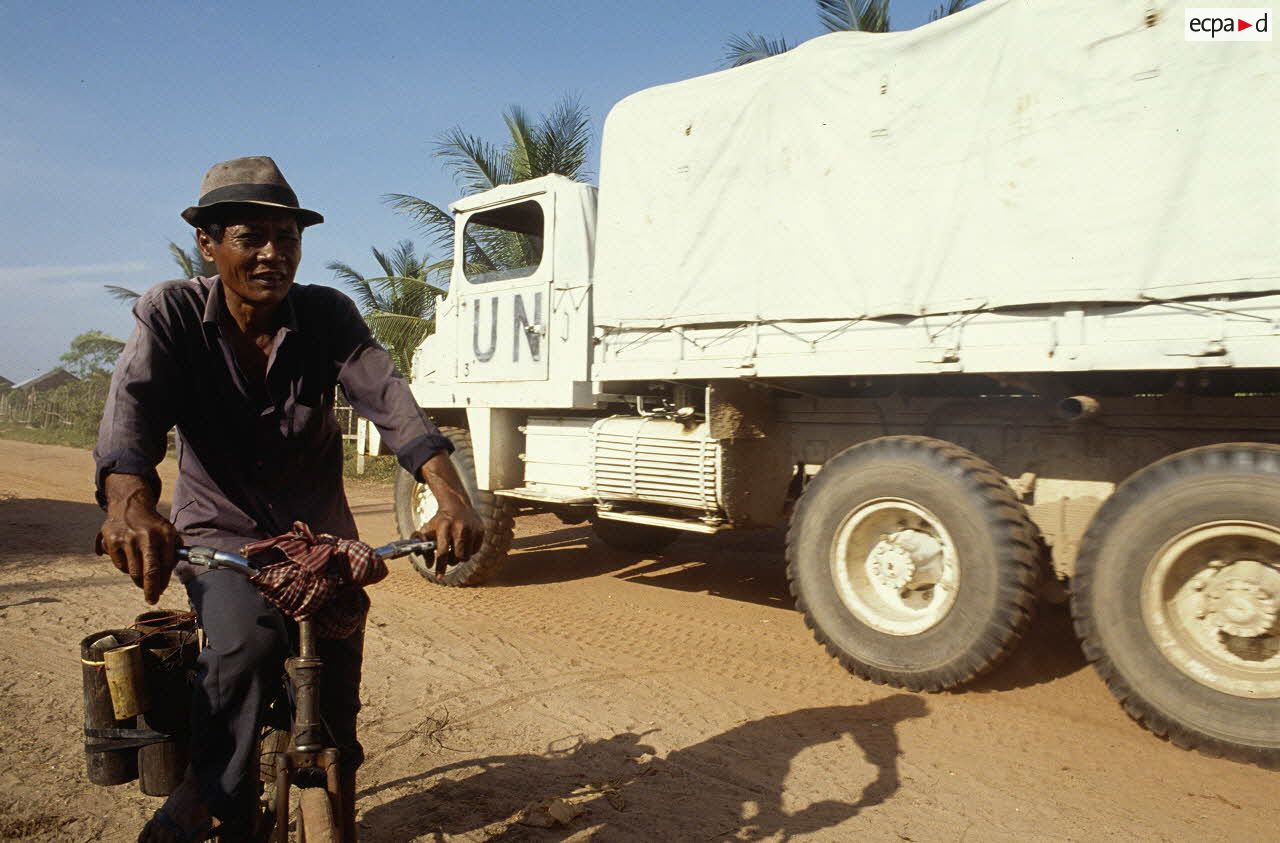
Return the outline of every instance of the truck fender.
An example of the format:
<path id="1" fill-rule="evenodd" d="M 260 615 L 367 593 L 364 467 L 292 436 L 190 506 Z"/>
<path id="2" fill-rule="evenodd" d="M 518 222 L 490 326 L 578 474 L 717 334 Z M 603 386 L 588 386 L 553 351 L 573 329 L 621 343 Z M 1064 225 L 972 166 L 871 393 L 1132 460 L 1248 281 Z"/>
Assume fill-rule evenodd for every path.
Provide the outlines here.
<path id="1" fill-rule="evenodd" d="M 488 491 L 519 486 L 523 475 L 521 460 L 522 438 L 519 427 L 523 422 L 523 414 L 515 410 L 500 408 L 476 408 L 468 407 L 466 411 L 468 427 L 474 451 L 477 488 Z"/>

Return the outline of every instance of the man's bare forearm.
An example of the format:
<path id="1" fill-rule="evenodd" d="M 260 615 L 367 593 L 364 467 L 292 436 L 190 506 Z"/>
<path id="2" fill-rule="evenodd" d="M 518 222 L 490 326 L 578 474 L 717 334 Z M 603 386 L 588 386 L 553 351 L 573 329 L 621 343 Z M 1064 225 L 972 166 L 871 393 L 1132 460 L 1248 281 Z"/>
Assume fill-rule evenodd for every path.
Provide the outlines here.
<path id="1" fill-rule="evenodd" d="M 450 501 L 466 506 L 472 505 L 448 452 L 440 452 L 425 462 L 419 470 L 419 479 L 428 486 L 438 502 Z"/>
<path id="2" fill-rule="evenodd" d="M 421 466 L 418 473 L 420 480 L 428 486 L 438 505 L 437 513 L 419 532 L 433 539 L 437 545 L 437 552 L 465 560 L 480 549 L 484 536 L 484 525 L 474 509 L 460 477 L 448 453 L 443 451 L 434 455 Z"/>
<path id="3" fill-rule="evenodd" d="M 157 502 L 149 485 L 143 477 L 137 475 L 113 473 L 106 476 L 104 483 L 104 493 L 106 500 L 108 514 L 122 514 L 131 503 L 146 506 L 153 510 L 156 508 Z"/>

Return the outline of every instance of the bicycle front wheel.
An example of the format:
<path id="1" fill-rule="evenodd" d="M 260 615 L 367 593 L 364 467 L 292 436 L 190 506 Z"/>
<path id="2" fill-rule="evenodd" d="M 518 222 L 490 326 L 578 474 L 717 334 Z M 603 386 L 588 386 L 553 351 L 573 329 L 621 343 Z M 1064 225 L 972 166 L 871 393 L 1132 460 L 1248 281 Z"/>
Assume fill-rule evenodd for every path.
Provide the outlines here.
<path id="1" fill-rule="evenodd" d="M 300 789 L 299 816 L 300 839 L 306 843 L 339 843 L 339 836 L 330 799 L 325 789 L 316 787 Z"/>

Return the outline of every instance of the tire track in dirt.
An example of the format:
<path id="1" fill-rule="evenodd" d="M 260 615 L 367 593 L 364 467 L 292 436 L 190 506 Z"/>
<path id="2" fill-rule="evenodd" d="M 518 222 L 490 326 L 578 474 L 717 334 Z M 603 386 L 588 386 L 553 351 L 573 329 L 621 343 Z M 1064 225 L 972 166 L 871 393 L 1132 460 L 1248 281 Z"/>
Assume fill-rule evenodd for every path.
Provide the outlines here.
<path id="1" fill-rule="evenodd" d="M 845 705 L 865 703 L 897 693 L 850 677 L 823 656 L 799 620 L 767 609 L 773 630 L 651 605 L 663 597 L 633 601 L 620 595 L 631 584 L 607 581 L 608 596 L 584 589 L 581 583 L 546 585 L 536 601 L 523 589 L 448 590 L 441 594 L 412 575 L 396 575 L 382 586 L 388 606 L 429 593 L 429 612 L 469 628 L 519 629 L 527 642 L 534 634 L 544 639 L 539 648 L 574 652 L 575 657 L 626 665 L 641 676 L 661 662 L 664 679 L 645 686 L 655 709 L 661 710 L 675 734 L 696 734 L 706 728 L 706 719 L 680 717 L 685 707 L 699 712 L 718 703 L 722 710 L 734 684 L 765 692 L 772 706 L 799 706 L 836 701 Z M 1098 770 L 1099 776 L 1074 776 L 1068 793 L 1059 790 L 1064 775 L 1051 776 L 1052 758 L 1018 749 L 1022 734 L 1039 732 L 1046 746 L 1078 744 L 1084 719 L 1091 727 L 1086 734 L 1123 745 L 1153 740 L 1111 707 L 1097 713 L 1087 708 L 1076 717 L 1049 688 L 924 696 L 933 713 L 946 713 L 948 723 L 920 726 L 919 744 L 942 738 L 949 749 L 919 762 L 902 760 L 903 789 L 895 799 L 913 799 L 921 810 L 953 813 L 974 801 L 974 789 L 987 793 L 984 802 L 1031 805 L 1010 823 L 1010 817 L 971 810 L 989 838 L 1032 834 L 1044 839 L 1090 839 L 1103 828 L 1123 837 L 1133 834 L 1131 806 L 1114 804 L 1113 796 L 1126 780 L 1141 773 L 1141 768 Z M 1049 835 L 1036 822 L 1062 822 L 1072 815 L 1090 815 L 1092 824 L 1077 826 L 1078 835 Z M 1157 744 L 1148 751 L 1167 753 L 1184 774 L 1209 761 Z M 1226 764 L 1225 770 L 1247 779 L 1256 772 Z M 669 686 L 672 672 L 682 681 L 676 694 Z M 993 755 L 1002 759 L 997 770 L 984 760 Z M 824 771 L 834 776 L 848 775 L 836 766 Z M 1219 839 L 1211 829 L 1202 828 L 1204 839 Z M 717 600 L 699 594 L 687 600 Z M 1081 678 L 1089 686 L 1093 678 L 1085 673 Z M 964 731 L 948 735 L 958 724 Z M 992 727 L 1003 718 L 1008 726 Z"/>
<path id="2" fill-rule="evenodd" d="M 763 687 L 790 698 L 809 699 L 820 694 L 836 694 L 849 699 L 865 699 L 867 695 L 854 689 L 843 671 L 833 667 L 823 655 L 797 659 L 797 638 L 771 631 L 750 629 L 724 621 L 634 605 L 618 599 L 609 605 L 577 599 L 573 594 L 550 594 L 533 604 L 511 589 L 493 589 L 484 591 L 440 589 L 444 594 L 432 596 L 433 610 L 466 617 L 474 623 L 484 622 L 519 629 L 579 645 L 579 654 L 606 653 L 608 662 L 624 661 L 639 668 L 651 663 L 660 644 L 662 663 L 695 673 Z M 378 590 L 413 598 L 432 586 L 406 575 L 389 578 Z M 797 669 L 799 660 L 808 670 Z"/>

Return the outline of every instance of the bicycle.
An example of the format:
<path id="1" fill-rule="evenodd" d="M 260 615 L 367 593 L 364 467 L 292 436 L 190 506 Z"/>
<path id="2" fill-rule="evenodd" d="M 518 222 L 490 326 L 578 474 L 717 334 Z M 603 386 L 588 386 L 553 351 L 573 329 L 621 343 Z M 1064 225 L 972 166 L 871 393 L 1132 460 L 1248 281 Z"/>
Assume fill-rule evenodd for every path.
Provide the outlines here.
<path id="1" fill-rule="evenodd" d="M 296 785 L 299 790 L 298 826 L 300 839 L 306 843 L 352 843 L 343 839 L 342 829 L 347 828 L 355 805 L 346 805 L 339 785 L 341 766 L 339 750 L 331 743 L 319 713 L 320 676 L 324 665 L 317 652 L 315 631 L 309 618 L 298 621 L 298 652 L 285 660 L 284 673 L 292 693 L 292 715 L 287 749 L 276 753 L 274 805 L 271 810 L 269 840 L 273 843 L 288 843 L 290 789 Z M 214 570 L 225 568 L 251 578 L 258 570 L 248 558 L 235 553 L 198 546 L 179 548 L 178 556 L 191 564 Z M 384 561 L 416 553 L 430 557 L 435 547 L 435 542 L 406 539 L 391 542 L 373 550 Z"/>

